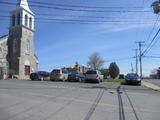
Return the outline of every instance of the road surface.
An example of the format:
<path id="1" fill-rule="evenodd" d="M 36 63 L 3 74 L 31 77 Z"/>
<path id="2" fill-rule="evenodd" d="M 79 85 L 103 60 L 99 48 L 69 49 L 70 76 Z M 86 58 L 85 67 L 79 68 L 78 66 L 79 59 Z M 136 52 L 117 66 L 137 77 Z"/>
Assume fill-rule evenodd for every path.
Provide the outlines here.
<path id="1" fill-rule="evenodd" d="M 0 80 L 0 120 L 160 120 L 160 92 L 152 90 L 143 86 L 136 86 L 120 85 L 117 83 L 108 83 L 94 84 L 78 83 L 56 82 L 43 81 L 13 80 Z"/>

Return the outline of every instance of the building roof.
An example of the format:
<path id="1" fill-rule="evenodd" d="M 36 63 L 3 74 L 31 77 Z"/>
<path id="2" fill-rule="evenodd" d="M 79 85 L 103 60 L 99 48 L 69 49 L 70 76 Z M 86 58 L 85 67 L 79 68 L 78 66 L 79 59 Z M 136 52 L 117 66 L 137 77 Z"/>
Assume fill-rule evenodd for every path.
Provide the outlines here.
<path id="1" fill-rule="evenodd" d="M 8 35 L 4 35 L 0 37 L 0 43 L 1 43 L 8 40 Z"/>
<path id="2" fill-rule="evenodd" d="M 9 36 L 7 35 L 2 35 L 4 36 L 0 36 L 0 40 L 5 38 Z"/>

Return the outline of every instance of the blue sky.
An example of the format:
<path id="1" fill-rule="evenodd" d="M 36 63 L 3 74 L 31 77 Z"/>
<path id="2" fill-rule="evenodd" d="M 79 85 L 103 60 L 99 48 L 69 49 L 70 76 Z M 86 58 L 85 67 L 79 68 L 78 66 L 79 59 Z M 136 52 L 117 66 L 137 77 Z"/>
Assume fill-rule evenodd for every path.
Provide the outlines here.
<path id="1" fill-rule="evenodd" d="M 157 15 L 153 14 L 152 10 L 150 6 L 153 1 L 154 0 L 90 0 L 33 0 L 40 2 L 52 3 L 72 5 L 91 6 L 124 7 L 126 8 L 110 8 L 109 10 L 114 11 L 112 10 L 118 11 L 125 10 L 123 11 L 145 10 L 151 12 L 95 12 L 77 11 L 61 10 L 38 8 L 31 6 L 29 7 L 35 14 L 37 18 L 41 17 L 46 18 L 63 19 L 67 20 L 70 19 L 75 20 L 79 19 L 113 21 L 122 21 L 115 23 L 89 24 L 63 24 L 52 22 L 35 22 L 35 48 L 36 54 L 39 59 L 39 70 L 45 70 L 50 71 L 55 68 L 59 68 L 67 66 L 74 63 L 77 61 L 81 64 L 86 65 L 89 56 L 94 52 L 98 52 L 105 61 L 104 67 L 108 67 L 110 63 L 115 61 L 119 66 L 122 73 L 127 73 L 131 71 L 131 63 L 135 66 L 135 59 L 133 59 L 130 57 L 136 56 L 133 50 L 139 46 L 134 42 L 141 40 L 146 41 L 156 19 L 157 19 Z M 160 61 L 159 59 L 147 59 L 143 59 L 144 63 L 144 75 L 148 74 L 155 68 L 159 67 Z M 4 20 L 0 19 L 0 36 L 8 33 L 9 20 Z M 4 5 L 0 4 L 0 15 L 9 15 L 9 11 L 13 10 L 16 6 L 12 6 Z M 150 51 L 148 55 L 154 55 L 159 56 L 160 47 L 160 42 L 158 42 L 151 51 Z M 102 16 L 106 18 L 87 18 L 73 17 L 69 17 L 66 15 L 75 16 L 93 16 L 100 17 Z M 158 23 L 151 37 L 152 38 L 158 29 L 159 24 Z M 7 0 L 10 2 L 17 2 L 17 0 Z M 45 16 L 41 14 L 48 14 L 53 16 Z M 143 7 L 139 9 L 132 7 Z M 132 59 L 128 59 L 122 60 L 124 58 L 130 58 Z M 55 16 L 57 15 L 63 15 L 61 16 Z M 128 20 L 130 22 L 124 22 Z M 135 20 L 137 22 L 132 22 Z"/>

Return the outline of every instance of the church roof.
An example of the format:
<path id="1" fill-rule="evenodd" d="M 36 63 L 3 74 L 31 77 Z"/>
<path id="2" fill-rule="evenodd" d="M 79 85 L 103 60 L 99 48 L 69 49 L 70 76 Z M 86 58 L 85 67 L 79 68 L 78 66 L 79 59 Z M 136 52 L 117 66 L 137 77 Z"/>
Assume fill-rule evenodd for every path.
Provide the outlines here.
<path id="1" fill-rule="evenodd" d="M 8 38 L 8 35 L 2 35 L 4 36 L 0 36 L 0 40 L 5 39 L 3 38 Z"/>
<path id="2" fill-rule="evenodd" d="M 22 8 L 31 13 L 32 15 L 33 13 L 30 9 L 28 3 L 28 1 L 26 0 L 19 0 L 18 5 L 17 3 L 17 8 L 21 7 Z"/>
<path id="3" fill-rule="evenodd" d="M 8 40 L 8 35 L 4 35 L 0 37 L 0 43 L 1 43 Z"/>

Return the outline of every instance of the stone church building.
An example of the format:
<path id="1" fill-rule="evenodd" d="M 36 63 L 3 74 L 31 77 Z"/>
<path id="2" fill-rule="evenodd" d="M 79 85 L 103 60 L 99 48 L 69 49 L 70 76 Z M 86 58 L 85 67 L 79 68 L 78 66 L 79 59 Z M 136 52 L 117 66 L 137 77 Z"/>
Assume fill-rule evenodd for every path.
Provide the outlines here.
<path id="1" fill-rule="evenodd" d="M 28 79 L 31 72 L 33 72 L 37 71 L 38 61 L 37 57 L 35 56 L 34 47 L 34 14 L 29 8 L 27 0 L 19 0 L 16 8 L 10 12 L 10 19 L 9 34 L 5 36 L 0 37 L 0 77 L 3 78 L 12 77 L 10 76 L 20 79 Z"/>

